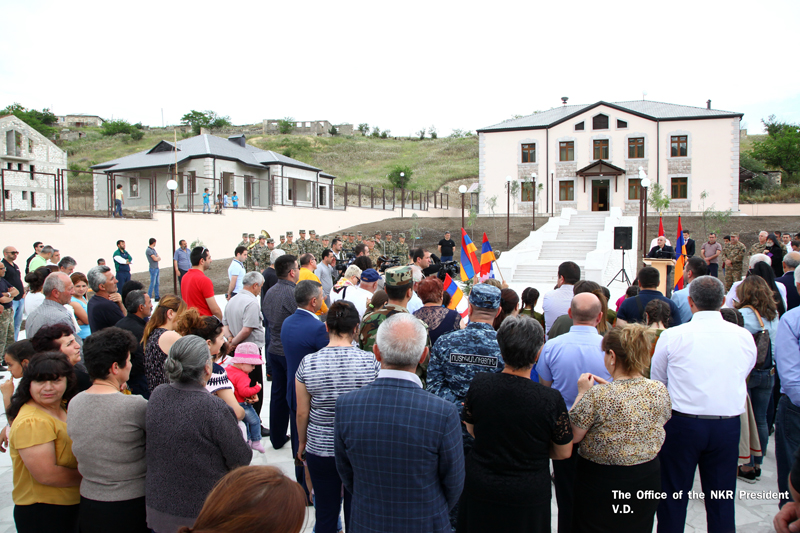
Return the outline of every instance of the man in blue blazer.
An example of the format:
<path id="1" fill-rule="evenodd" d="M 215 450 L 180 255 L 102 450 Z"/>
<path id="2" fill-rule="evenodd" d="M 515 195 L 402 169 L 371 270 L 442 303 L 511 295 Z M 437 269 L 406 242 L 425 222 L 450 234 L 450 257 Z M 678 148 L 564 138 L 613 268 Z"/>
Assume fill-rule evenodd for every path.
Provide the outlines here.
<path id="1" fill-rule="evenodd" d="M 326 326 L 319 320 L 315 314 L 321 307 L 324 298 L 322 294 L 322 286 L 319 282 L 312 280 L 304 280 L 297 284 L 294 294 L 298 309 L 283 322 L 280 335 L 286 360 L 287 372 L 287 392 L 286 396 L 290 411 L 292 457 L 296 456 L 299 447 L 296 422 L 296 400 L 295 375 L 302 359 L 307 355 L 318 351 L 328 345 L 329 339 Z M 308 493 L 305 481 L 304 469 L 302 465 L 295 465 L 296 479 Z"/>
<path id="2" fill-rule="evenodd" d="M 454 405 L 422 389 L 420 380 L 415 372 L 418 364 L 428 356 L 427 332 L 418 319 L 408 313 L 398 313 L 387 319 L 380 325 L 373 351 L 381 366 L 378 378 L 371 384 L 339 397 L 336 402 L 335 427 L 335 453 L 337 469 L 345 487 L 353 496 L 350 523 L 346 524 L 348 531 L 384 533 L 398 532 L 435 533 L 450 531 L 449 512 L 456 504 L 462 492 L 464 481 L 464 461 L 460 417 Z"/>

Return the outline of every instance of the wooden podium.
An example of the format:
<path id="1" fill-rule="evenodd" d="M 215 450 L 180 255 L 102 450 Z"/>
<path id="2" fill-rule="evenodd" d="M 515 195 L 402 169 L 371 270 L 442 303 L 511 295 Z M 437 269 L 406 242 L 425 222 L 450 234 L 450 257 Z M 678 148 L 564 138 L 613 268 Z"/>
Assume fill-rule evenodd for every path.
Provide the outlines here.
<path id="1" fill-rule="evenodd" d="M 676 261 L 671 259 L 644 258 L 643 261 L 645 265 L 655 267 L 659 272 L 660 276 L 660 280 L 658 288 L 662 295 L 667 296 L 667 267 L 675 265 Z"/>

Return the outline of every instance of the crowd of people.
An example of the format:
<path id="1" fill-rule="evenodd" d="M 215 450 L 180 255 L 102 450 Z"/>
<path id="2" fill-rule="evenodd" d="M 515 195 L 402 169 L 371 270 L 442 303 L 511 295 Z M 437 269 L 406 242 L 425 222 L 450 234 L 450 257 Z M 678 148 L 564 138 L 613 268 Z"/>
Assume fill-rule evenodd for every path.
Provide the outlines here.
<path id="1" fill-rule="evenodd" d="M 300 532 L 308 505 L 315 505 L 317 533 L 347 531 L 551 531 L 551 482 L 556 496 L 558 531 L 650 532 L 657 516 L 659 532 L 683 531 L 695 472 L 700 467 L 709 531 L 734 531 L 735 482 L 759 483 L 767 441 L 774 434 L 779 493 L 782 508 L 774 523 L 784 530 L 800 515 L 792 461 L 800 446 L 800 251 L 785 251 L 768 233 L 752 248 L 743 280 L 739 238 L 722 248 L 712 235 L 685 263 L 683 289 L 663 295 L 659 270 L 644 266 L 624 296 L 611 304 L 609 290 L 581 277 L 580 266 L 567 260 L 558 267 L 556 288 L 542 295 L 532 286 L 519 293 L 492 277 L 471 284 L 465 316 L 447 306 L 450 299 L 434 263 L 452 256 L 455 245 L 447 232 L 433 255 L 423 248 L 409 250 L 403 238 L 346 234 L 320 238 L 302 231 L 297 242 L 289 231 L 278 246 L 266 235 L 244 234 L 228 270 L 229 284 L 221 307 L 210 278 L 211 250 L 181 241 L 172 258 L 181 293 L 159 295 L 159 255 L 153 238 L 145 252 L 150 272 L 149 288 L 129 279 L 133 257 L 118 240 L 112 269 L 101 260 L 83 275 L 68 256 L 51 265 L 57 250 L 37 242 L 23 277 L 14 246 L 5 247 L 1 283 L 3 361 L 14 378 L 0 384 L 9 424 L 0 436 L 12 459 L 14 516 L 18 531 Z M 290 445 L 295 464 L 294 481 L 272 467 L 249 466 L 254 454 L 265 453 L 265 438 L 275 450 Z M 661 237 L 647 254 L 657 258 L 673 252 Z M 26 311 L 25 340 L 17 340 L 16 311 Z M 268 412 L 262 412 L 265 392 L 270 395 Z"/>

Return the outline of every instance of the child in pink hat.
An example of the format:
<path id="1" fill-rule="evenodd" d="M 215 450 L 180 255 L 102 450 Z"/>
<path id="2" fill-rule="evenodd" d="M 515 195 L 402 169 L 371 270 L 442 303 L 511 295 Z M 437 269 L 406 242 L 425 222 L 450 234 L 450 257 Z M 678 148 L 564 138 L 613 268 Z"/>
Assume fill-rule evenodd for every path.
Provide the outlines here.
<path id="1" fill-rule="evenodd" d="M 247 427 L 248 437 L 248 444 L 252 449 L 265 454 L 265 450 L 261 443 L 261 420 L 252 405 L 258 398 L 258 393 L 261 389 L 261 385 L 250 386 L 251 381 L 249 375 L 258 365 L 263 365 L 264 361 L 255 343 L 242 343 L 237 346 L 230 364 L 226 370 L 229 379 L 233 386 L 235 398 L 243 408 L 245 412 L 244 422 Z"/>

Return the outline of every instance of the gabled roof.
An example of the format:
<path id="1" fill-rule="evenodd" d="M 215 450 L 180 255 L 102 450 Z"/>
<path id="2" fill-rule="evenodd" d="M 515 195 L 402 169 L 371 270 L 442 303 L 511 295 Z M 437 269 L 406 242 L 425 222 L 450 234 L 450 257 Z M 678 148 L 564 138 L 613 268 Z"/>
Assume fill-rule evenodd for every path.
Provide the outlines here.
<path id="1" fill-rule="evenodd" d="M 477 133 L 534 129 L 544 129 L 555 126 L 599 106 L 605 106 L 655 121 L 665 121 L 701 119 L 710 119 L 744 117 L 741 113 L 643 100 L 611 103 L 600 101 L 593 104 L 579 105 L 567 105 L 519 118 L 507 120 L 498 124 L 477 130 Z"/>
<path id="2" fill-rule="evenodd" d="M 235 139 L 231 140 L 207 134 L 203 134 L 183 140 L 177 141 L 177 162 L 180 164 L 192 159 L 209 157 L 237 161 L 245 165 L 260 168 L 265 168 L 272 164 L 279 164 L 316 172 L 320 169 L 299 161 L 271 151 L 262 150 L 250 145 L 241 146 Z M 167 141 L 161 141 L 155 146 L 148 150 L 95 165 L 90 168 L 107 172 L 119 172 L 175 165 L 176 159 L 174 143 Z"/>
<path id="3" fill-rule="evenodd" d="M 612 164 L 607 161 L 600 159 L 575 172 L 579 176 L 584 176 L 607 175 L 611 176 L 616 175 L 623 175 L 627 172 L 625 170 Z"/>

